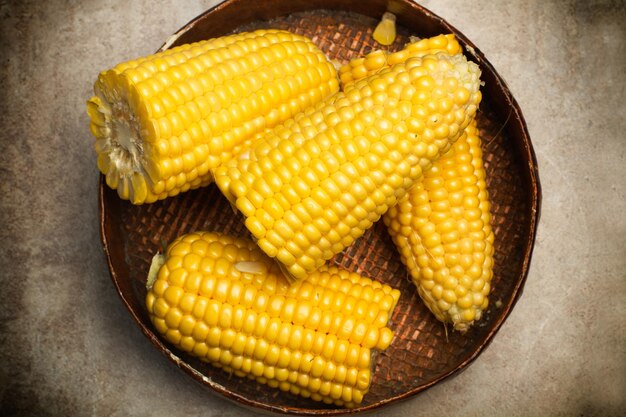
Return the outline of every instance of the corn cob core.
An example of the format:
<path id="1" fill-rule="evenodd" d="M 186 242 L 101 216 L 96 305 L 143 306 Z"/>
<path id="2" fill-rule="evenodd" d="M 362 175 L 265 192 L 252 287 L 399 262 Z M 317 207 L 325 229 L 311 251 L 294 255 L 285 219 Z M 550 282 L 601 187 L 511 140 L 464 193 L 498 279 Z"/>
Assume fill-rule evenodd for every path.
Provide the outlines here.
<path id="1" fill-rule="evenodd" d="M 480 139 L 476 123 L 472 122 L 452 148 L 426 171 L 423 179 L 394 207 L 385 214 L 384 220 L 417 289 L 421 298 L 439 320 L 453 324 L 456 330 L 465 331 L 480 317 L 487 307 L 493 270 L 494 236 L 491 226 L 490 203 L 486 186 Z"/>
<path id="2" fill-rule="evenodd" d="M 237 375 L 249 377 L 272 387 L 340 406 L 353 407 L 360 403 L 369 388 L 371 377 L 372 349 L 385 350 L 391 342 L 393 334 L 387 325 L 400 295 L 398 290 L 353 273 L 330 266 L 291 286 L 278 266 L 251 241 L 209 232 L 197 232 L 178 237 L 168 248 L 165 254 L 155 257 L 154 263 L 158 269 L 157 279 L 150 283 L 145 303 L 156 330 L 178 348 Z"/>
<path id="3" fill-rule="evenodd" d="M 143 58 L 123 63 L 99 75 L 94 87 L 95 95 L 88 102 L 87 108 L 91 123 L 91 132 L 95 136 L 98 166 L 110 187 L 117 190 L 120 197 L 135 204 L 148 203 L 208 184 L 212 179 L 211 170 L 229 159 L 244 148 L 254 134 L 281 122 L 337 91 L 338 83 L 335 68 L 309 38 L 278 30 L 258 30 L 184 45 Z"/>
<path id="4" fill-rule="evenodd" d="M 377 50 L 362 57 L 351 60 L 350 62 L 340 67 L 339 71 L 339 75 L 341 82 L 344 87 L 353 82 L 373 74 L 398 63 L 403 62 L 412 57 L 417 57 L 441 52 L 445 52 L 451 55 L 462 53 L 462 49 L 456 38 L 453 34 L 443 34 L 434 37 L 417 40 L 413 42 L 408 43 L 402 50 L 392 53 L 382 50 Z"/>
<path id="5" fill-rule="evenodd" d="M 358 238 L 411 188 L 430 164 L 455 141 L 474 115 L 480 100 L 478 67 L 460 55 L 452 56 L 442 53 L 408 60 L 356 83 L 256 140 L 248 151 L 216 170 L 215 175 L 217 185 L 244 216 L 246 225 L 263 251 L 281 262 L 290 278 L 299 279 L 319 267 Z"/>

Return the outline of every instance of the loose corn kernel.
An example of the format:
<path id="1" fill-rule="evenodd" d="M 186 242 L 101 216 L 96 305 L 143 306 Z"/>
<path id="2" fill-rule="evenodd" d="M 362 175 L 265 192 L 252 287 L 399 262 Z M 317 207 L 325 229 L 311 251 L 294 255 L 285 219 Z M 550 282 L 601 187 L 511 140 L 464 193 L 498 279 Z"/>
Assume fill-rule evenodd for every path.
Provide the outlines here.
<path id="1" fill-rule="evenodd" d="M 273 387 L 337 405 L 354 407 L 360 403 L 370 385 L 372 349 L 384 350 L 391 344 L 393 333 L 381 316 L 389 318 L 399 298 L 399 292 L 389 286 L 335 267 L 326 267 L 291 285 L 278 265 L 269 258 L 251 241 L 208 232 L 198 232 L 181 236 L 169 245 L 164 255 L 156 255 L 153 260 L 156 279 L 149 282 L 146 306 L 157 331 L 178 348 L 239 376 L 246 376 Z"/>
<path id="2" fill-rule="evenodd" d="M 393 13 L 385 12 L 373 32 L 372 36 L 374 40 L 382 45 L 390 45 L 394 42 L 396 35 L 396 17 Z"/>
<path id="3" fill-rule="evenodd" d="M 338 81 L 334 67 L 308 38 L 280 30 L 259 30 L 184 45 L 146 57 L 120 64 L 110 70 L 101 72 L 94 86 L 94 95 L 86 105 L 96 143 L 98 166 L 110 187 L 117 190 L 121 198 L 128 199 L 134 204 L 150 203 L 212 182 L 211 170 L 231 158 L 249 144 L 255 134 L 284 121 L 338 90 Z"/>
<path id="4" fill-rule="evenodd" d="M 422 171 L 455 141 L 474 115 L 480 100 L 478 67 L 461 55 L 440 54 L 413 57 L 386 70 L 347 86 L 344 92 L 340 92 L 282 125 L 257 137 L 250 149 L 243 155 L 214 170 L 215 181 L 220 189 L 245 217 L 245 224 L 266 254 L 282 263 L 289 276 L 296 280 L 307 275 L 359 237 L 414 184 L 421 178 Z M 441 113 L 439 109 L 431 111 L 419 103 L 420 95 L 415 93 L 400 107 L 399 93 L 408 86 L 436 103 L 453 98 L 460 87 L 471 92 L 468 101 L 462 105 L 454 104 L 447 113 Z M 258 186 L 270 173 L 291 172 L 279 190 Z M 285 202 L 277 218 L 261 208 L 267 199 Z M 449 131 L 457 134 L 441 140 L 436 138 L 435 129 L 428 124 L 434 120 L 440 126 L 449 125 Z M 324 208 L 315 198 L 323 193 L 340 196 Z M 373 131 L 369 136 L 356 135 L 350 126 L 358 119 L 362 129 Z M 412 119 L 419 120 L 424 129 L 420 132 L 413 129 Z M 310 128 L 317 130 L 309 139 L 301 133 Z M 458 81 L 454 89 L 446 80 L 452 77 Z M 276 159 L 266 158 L 270 151 L 282 156 Z M 281 240 L 270 240 L 274 233 L 280 234 Z M 298 218 L 289 231 L 290 224 L 287 220 Z M 382 97 L 374 103 L 369 102 L 376 96 Z M 295 152 L 283 152 L 282 149 L 295 149 Z M 429 82 L 423 83 L 424 76 L 428 77 Z M 362 143 L 355 147 L 357 139 Z M 364 167 L 360 172 L 356 166 Z"/>
<path id="5" fill-rule="evenodd" d="M 415 186 L 403 200 L 385 214 L 384 221 L 422 299 L 439 320 L 453 324 L 454 329 L 465 332 L 479 318 L 488 305 L 488 298 L 493 271 L 494 236 L 490 222 L 490 205 L 485 180 L 485 170 L 482 159 L 481 142 L 476 122 L 472 121 L 455 144 L 425 172 L 423 181 Z"/>

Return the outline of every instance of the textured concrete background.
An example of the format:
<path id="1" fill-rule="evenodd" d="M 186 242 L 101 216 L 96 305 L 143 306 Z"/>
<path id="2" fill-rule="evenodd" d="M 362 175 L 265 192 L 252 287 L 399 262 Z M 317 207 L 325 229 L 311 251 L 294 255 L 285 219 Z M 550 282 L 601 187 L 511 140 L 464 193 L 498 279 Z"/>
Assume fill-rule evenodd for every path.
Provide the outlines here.
<path id="1" fill-rule="evenodd" d="M 97 172 L 84 106 L 97 72 L 115 63 L 154 51 L 171 33 L 210 6 L 212 1 L 87 0 L 83 1 L 8 1 L 0 1 L 0 378 L 0 415 L 67 416 L 249 416 L 253 414 L 212 395 L 164 359 L 140 332 L 123 307 L 110 281 L 98 235 Z M 466 371 L 411 400 L 373 415 L 421 416 L 444 415 L 485 416 L 623 416 L 626 409 L 626 203 L 626 105 L 626 4 L 622 1 L 477 1 L 431 0 L 422 3 L 452 23 L 478 45 L 507 82 L 522 106 L 537 153 L 544 192 L 542 217 L 533 262 L 523 297 L 489 348 Z"/>

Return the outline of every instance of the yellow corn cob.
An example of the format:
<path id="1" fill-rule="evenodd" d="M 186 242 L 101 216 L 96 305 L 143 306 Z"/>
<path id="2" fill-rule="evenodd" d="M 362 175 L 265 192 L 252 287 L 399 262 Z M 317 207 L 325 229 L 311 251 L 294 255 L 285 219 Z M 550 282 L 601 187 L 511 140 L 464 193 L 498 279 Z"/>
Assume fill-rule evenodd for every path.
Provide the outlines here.
<path id="1" fill-rule="evenodd" d="M 350 272 L 330 266 L 291 286 L 278 266 L 251 241 L 209 232 L 197 232 L 178 237 L 168 248 L 165 254 L 155 256 L 151 273 L 158 270 L 155 277 L 149 277 L 146 303 L 150 317 L 157 331 L 178 348 L 239 376 L 246 376 L 273 387 L 324 402 L 349 407 L 357 405 L 368 390 L 371 378 L 371 349 L 384 350 L 390 345 L 393 335 L 387 324 L 400 295 L 398 290 Z"/>
<path id="2" fill-rule="evenodd" d="M 397 52 L 391 53 L 381 50 L 377 50 L 362 57 L 351 60 L 348 64 L 343 65 L 339 70 L 339 76 L 341 81 L 344 86 L 396 64 L 405 61 L 410 58 L 443 52 L 454 55 L 462 52 L 462 48 L 453 34 L 447 34 L 419 40 L 409 43 L 401 50 Z"/>
<path id="3" fill-rule="evenodd" d="M 466 331 L 487 307 L 493 270 L 494 236 L 491 226 L 490 203 L 486 187 L 481 145 L 476 123 L 472 122 L 452 148 L 425 172 L 423 180 L 410 190 L 407 196 L 385 214 L 384 221 L 418 290 L 420 296 L 439 320 L 453 324 L 455 330 Z"/>
<path id="4" fill-rule="evenodd" d="M 98 166 L 110 187 L 117 190 L 120 197 L 135 204 L 148 203 L 205 185 L 212 180 L 210 170 L 225 162 L 247 145 L 252 136 L 283 121 L 337 91 L 338 81 L 334 67 L 317 47 L 306 37 L 279 30 L 258 30 L 181 46 L 140 59 L 123 63 L 100 74 L 94 86 L 95 96 L 89 100 L 87 108 L 91 121 L 91 132 L 95 135 Z"/>
<path id="5" fill-rule="evenodd" d="M 244 154 L 215 170 L 216 184 L 246 218 L 245 223 L 263 251 L 281 261 L 290 277 L 297 279 L 316 269 L 359 237 L 420 178 L 424 169 L 454 142 L 473 117 L 480 100 L 478 67 L 460 55 L 441 54 L 413 58 L 351 85 L 344 90 L 261 137 Z"/>

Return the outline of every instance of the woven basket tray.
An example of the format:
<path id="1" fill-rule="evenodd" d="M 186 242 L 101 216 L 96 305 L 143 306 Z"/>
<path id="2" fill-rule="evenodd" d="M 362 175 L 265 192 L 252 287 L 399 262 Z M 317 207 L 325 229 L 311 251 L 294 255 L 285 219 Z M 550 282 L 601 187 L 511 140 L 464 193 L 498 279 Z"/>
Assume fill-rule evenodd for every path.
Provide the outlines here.
<path id="1" fill-rule="evenodd" d="M 535 156 L 520 109 L 504 83 L 476 46 L 443 20 L 408 0 L 387 2 L 383 0 L 364 2 L 343 0 L 327 1 L 254 1 L 232 0 L 224 3 L 196 18 L 169 39 L 161 49 L 235 32 L 260 28 L 282 28 L 310 37 L 329 57 L 343 62 L 381 47 L 371 39 L 372 32 L 385 9 L 398 15 L 398 38 L 388 49 L 398 51 L 411 36 L 428 37 L 443 33 L 454 33 L 464 47 L 467 56 L 480 65 L 484 82 L 483 99 L 477 118 L 483 140 L 488 189 L 491 196 L 495 237 L 495 266 L 490 306 L 480 322 L 465 335 L 450 331 L 434 318 L 419 299 L 395 248 L 381 221 L 331 262 L 401 289 L 402 295 L 392 318 L 395 337 L 389 349 L 376 356 L 371 388 L 360 407 L 352 410 L 339 409 L 275 390 L 247 379 L 237 378 L 201 362 L 165 344 L 155 335 L 144 305 L 146 278 L 152 256 L 180 234 L 200 230 L 219 231 L 239 236 L 247 236 L 241 216 L 235 215 L 227 202 L 214 185 L 149 205 L 134 206 L 122 200 L 100 180 L 101 233 L 112 280 L 129 312 L 152 343 L 179 367 L 203 384 L 239 404 L 259 410 L 300 415 L 337 415 L 371 410 L 413 396 L 467 366 L 489 344 L 519 298 L 528 270 L 540 209 L 540 189 Z"/>

